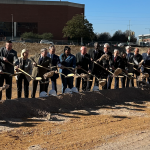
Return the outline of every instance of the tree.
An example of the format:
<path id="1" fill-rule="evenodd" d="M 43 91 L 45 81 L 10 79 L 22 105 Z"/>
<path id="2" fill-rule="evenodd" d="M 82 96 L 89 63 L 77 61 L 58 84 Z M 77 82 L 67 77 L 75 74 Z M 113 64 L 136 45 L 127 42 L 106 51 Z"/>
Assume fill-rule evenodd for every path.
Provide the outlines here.
<path id="1" fill-rule="evenodd" d="M 126 30 L 125 33 L 126 37 L 130 36 L 130 42 L 136 42 L 137 41 L 137 37 L 136 39 L 135 34 L 133 34 L 134 32 L 130 30 Z"/>
<path id="2" fill-rule="evenodd" d="M 112 38 L 111 37 L 110 33 L 106 32 L 102 33 L 101 33 L 97 35 L 97 40 L 100 41 L 108 41 Z"/>
<path id="3" fill-rule="evenodd" d="M 21 37 L 25 39 L 38 39 L 39 37 L 39 35 L 35 33 L 31 32 L 26 32 L 22 34 Z"/>
<path id="4" fill-rule="evenodd" d="M 53 36 L 52 33 L 42 33 L 44 34 L 40 35 L 41 38 L 47 40 L 52 40 Z"/>
<path id="5" fill-rule="evenodd" d="M 93 27 L 91 23 L 89 23 L 89 21 L 82 15 L 78 15 L 80 14 L 76 15 L 73 18 L 67 22 L 65 28 L 64 26 L 62 33 L 63 31 L 64 37 L 74 38 L 78 38 L 77 39 L 82 37 L 84 38 L 88 38 L 93 39 L 94 37 Z"/>

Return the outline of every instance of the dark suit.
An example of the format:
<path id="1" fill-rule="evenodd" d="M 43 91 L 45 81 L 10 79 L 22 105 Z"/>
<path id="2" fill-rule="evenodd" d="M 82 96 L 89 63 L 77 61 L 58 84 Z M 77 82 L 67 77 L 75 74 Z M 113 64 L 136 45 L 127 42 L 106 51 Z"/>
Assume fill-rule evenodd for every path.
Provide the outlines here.
<path id="1" fill-rule="evenodd" d="M 122 62 L 121 69 L 126 70 L 127 66 L 127 58 L 122 58 Z M 122 79 L 121 77 L 121 82 L 122 88 L 125 88 L 125 83 L 126 77 L 125 75 Z"/>
<path id="2" fill-rule="evenodd" d="M 106 83 L 105 86 L 101 87 L 104 89 L 110 89 L 111 87 L 111 79 L 112 81 L 111 77 L 112 78 L 110 74 L 106 71 L 103 69 L 102 79 L 103 78 L 105 78 L 106 79 Z M 112 62 L 112 54 L 113 53 L 109 52 L 106 54 L 109 55 L 109 60 L 106 60 L 105 57 L 102 61 L 103 66 L 105 69 L 109 69 L 110 66 Z M 107 78 L 108 78 L 108 82 L 107 83 Z"/>
<path id="3" fill-rule="evenodd" d="M 147 53 L 143 53 L 142 56 L 144 60 L 144 61 L 143 65 L 146 66 L 150 66 L 150 55 L 147 55 Z M 142 71 L 144 73 L 148 73 L 150 77 L 150 69 L 143 68 Z M 150 84 L 150 78 L 149 76 L 148 81 Z"/>
<path id="4" fill-rule="evenodd" d="M 1 48 L 0 51 L 0 61 L 2 69 L 3 72 L 7 72 L 13 74 L 14 74 L 14 66 L 13 66 L 8 63 L 3 61 L 3 57 L 7 58 L 7 60 L 13 64 L 13 62 L 16 66 L 17 65 L 19 64 L 17 54 L 18 53 L 14 50 L 13 49 L 8 52 L 6 49 L 7 48 Z M 12 89 L 12 77 L 11 77 L 8 75 L 1 74 L 0 77 L 0 87 L 2 87 L 5 79 L 5 83 L 8 84 L 9 84 L 9 87 L 10 88 L 6 89 L 6 99 L 11 99 Z M 2 90 L 0 93 L 0 100 L 2 97 Z"/>
<path id="5" fill-rule="evenodd" d="M 113 55 L 112 57 L 112 61 L 111 66 L 113 66 L 115 69 L 123 67 L 122 66 L 122 61 L 121 57 L 117 56 L 115 59 Z M 119 78 L 117 77 L 115 77 L 115 84 L 114 89 L 120 88 L 119 87 Z M 108 80 L 108 89 L 112 88 L 111 87 L 112 79 L 114 78 L 110 77 Z"/>
<path id="6" fill-rule="evenodd" d="M 134 67 L 136 69 L 138 69 L 133 71 L 133 72 L 136 76 L 136 80 L 140 74 L 140 68 L 138 67 L 139 61 L 140 63 L 143 58 L 142 55 L 138 54 L 139 55 L 134 55 L 133 58 L 133 63 L 135 64 Z M 138 83 L 137 81 L 137 85 L 138 87 Z"/>
<path id="7" fill-rule="evenodd" d="M 41 58 L 41 54 L 39 54 L 35 55 L 36 56 L 30 58 L 32 62 L 36 62 L 35 63 L 47 68 L 50 66 L 51 66 L 51 59 L 48 57 L 47 56 L 43 58 L 43 61 Z M 42 81 L 45 82 L 45 78 L 44 80 L 43 76 L 46 72 L 47 74 L 47 70 L 43 68 L 35 66 L 34 67 L 32 72 L 32 76 L 35 77 L 42 77 Z M 33 79 L 33 84 L 31 97 L 34 98 L 35 98 L 35 95 L 37 87 L 38 81 L 34 80 Z M 45 88 L 45 84 L 41 84 L 41 81 L 40 83 L 40 92 L 45 91 L 47 92 Z"/>
<path id="8" fill-rule="evenodd" d="M 47 57 L 48 56 L 50 59 L 51 57 L 51 66 L 56 66 L 59 64 L 57 63 L 61 63 L 60 62 L 59 56 L 58 56 L 54 54 L 52 56 L 48 53 Z M 51 78 L 52 86 L 52 90 L 55 90 L 57 94 L 57 88 L 56 81 L 59 77 L 59 74 L 55 74 L 54 72 L 54 74 Z M 46 87 L 46 92 L 48 89 L 49 83 L 45 85 Z M 52 68 L 52 70 L 56 71 L 58 69 L 56 68 Z"/>
<path id="9" fill-rule="evenodd" d="M 86 53 L 83 57 L 81 54 L 81 52 L 80 52 L 76 54 L 76 65 L 79 66 L 77 65 L 82 66 L 80 67 L 87 71 L 90 70 L 91 70 L 91 63 L 90 56 L 87 54 Z M 87 83 L 88 82 L 83 80 L 85 79 L 82 79 L 82 90 L 85 91 L 86 91 Z M 80 85 L 81 79 L 81 78 L 77 78 L 76 81 L 76 86 L 79 92 Z M 77 72 L 79 74 L 83 73 L 87 74 L 88 73 L 80 69 L 78 69 Z"/>
<path id="10" fill-rule="evenodd" d="M 128 62 L 132 63 L 133 62 L 133 58 L 134 54 L 133 53 L 129 53 L 128 55 L 127 53 L 126 59 L 127 57 L 127 62 Z M 126 87 L 129 87 L 129 83 L 131 80 L 131 86 L 134 87 L 134 84 L 133 79 L 131 79 L 127 78 L 126 81 Z M 134 65 L 130 64 L 127 63 L 128 73 L 133 73 L 133 66 Z"/>
<path id="11" fill-rule="evenodd" d="M 101 57 L 104 53 L 100 50 L 96 51 L 95 49 L 90 49 L 88 53 L 89 57 L 90 55 L 90 60 L 92 57 L 93 61 L 95 61 Z M 96 64 L 92 62 L 91 61 L 92 75 L 93 73 L 96 77 L 100 78 L 101 76 L 102 71 L 103 69 L 99 66 Z M 88 91 L 90 91 L 92 85 L 92 81 L 89 81 L 88 84 Z M 99 82 L 95 77 L 95 83 L 94 84 L 95 86 L 99 86 Z M 93 80 L 93 76 L 90 76 L 90 80 Z M 101 62 L 100 64 L 102 65 Z"/>

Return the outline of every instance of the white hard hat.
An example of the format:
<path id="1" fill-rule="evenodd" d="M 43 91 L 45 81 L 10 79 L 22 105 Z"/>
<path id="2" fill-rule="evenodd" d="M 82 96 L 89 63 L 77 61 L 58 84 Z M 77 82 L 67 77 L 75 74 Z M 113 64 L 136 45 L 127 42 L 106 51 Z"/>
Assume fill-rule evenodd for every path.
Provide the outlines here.
<path id="1" fill-rule="evenodd" d="M 99 87 L 98 86 L 94 86 L 93 89 L 93 91 L 99 91 Z"/>
<path id="2" fill-rule="evenodd" d="M 43 90 L 40 94 L 40 97 L 48 97 L 47 93 L 44 91 Z"/>
<path id="3" fill-rule="evenodd" d="M 49 95 L 56 96 L 57 96 L 56 91 L 54 90 L 50 90 L 49 93 Z"/>
<path id="4" fill-rule="evenodd" d="M 73 93 L 78 93 L 78 89 L 75 87 L 74 87 L 71 89 Z"/>
<path id="5" fill-rule="evenodd" d="M 66 93 L 71 94 L 72 92 L 70 88 L 66 88 L 64 93 Z"/>

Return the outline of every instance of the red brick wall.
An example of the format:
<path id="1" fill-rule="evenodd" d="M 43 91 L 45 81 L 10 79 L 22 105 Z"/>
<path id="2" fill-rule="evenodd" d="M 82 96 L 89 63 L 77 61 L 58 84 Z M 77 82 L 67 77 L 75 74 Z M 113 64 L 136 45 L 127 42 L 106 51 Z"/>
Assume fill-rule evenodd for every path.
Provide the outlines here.
<path id="1" fill-rule="evenodd" d="M 70 20 L 74 15 L 84 13 L 84 8 L 72 7 L 73 6 L 46 5 L 35 5 L 9 4 L 0 4 L 0 21 L 3 22 L 11 22 L 12 18 L 11 14 L 13 14 L 14 18 L 14 22 L 37 22 L 38 24 L 38 33 L 41 34 L 45 32 L 51 32 L 53 35 L 55 40 L 59 40 L 63 39 L 63 37 L 62 30 L 68 20 Z"/>

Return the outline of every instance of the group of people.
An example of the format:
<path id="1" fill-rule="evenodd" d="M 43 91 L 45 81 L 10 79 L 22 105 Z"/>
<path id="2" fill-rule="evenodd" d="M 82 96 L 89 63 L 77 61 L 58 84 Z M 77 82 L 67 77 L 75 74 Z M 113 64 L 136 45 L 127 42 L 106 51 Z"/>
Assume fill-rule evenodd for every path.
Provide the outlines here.
<path id="1" fill-rule="evenodd" d="M 113 55 L 110 51 L 110 45 L 106 42 L 101 50 L 98 42 L 94 43 L 94 48 L 89 50 L 87 54 L 87 48 L 84 46 L 81 47 L 79 52 L 75 56 L 71 53 L 71 49 L 68 45 L 64 47 L 64 51 L 59 57 L 55 53 L 56 50 L 54 45 L 50 46 L 48 50 L 46 48 L 42 48 L 39 53 L 32 57 L 28 58 L 29 50 L 25 49 L 21 50 L 21 56 L 19 59 L 17 56 L 17 52 L 12 49 L 12 42 L 7 40 L 5 47 L 0 48 L 0 87 L 3 87 L 4 82 L 10 86 L 6 91 L 6 99 L 11 99 L 12 91 L 12 77 L 8 74 L 14 74 L 14 69 L 19 74 L 15 76 L 17 83 L 17 90 L 18 98 L 21 98 L 22 90 L 22 82 L 24 79 L 24 97 L 27 98 L 29 97 L 29 83 L 32 79 L 32 90 L 31 97 L 34 98 L 37 90 L 37 86 L 39 81 L 40 87 L 39 94 L 43 91 L 48 92 L 49 80 L 51 80 L 52 85 L 52 89 L 57 92 L 57 80 L 60 74 L 61 79 L 62 83 L 62 93 L 64 93 L 66 88 L 73 88 L 73 83 L 74 77 L 72 76 L 66 78 L 66 76 L 72 73 L 77 75 L 84 74 L 88 74 L 89 78 L 88 83 L 85 78 L 76 78 L 75 87 L 80 91 L 80 84 L 82 79 L 82 91 L 90 91 L 92 86 L 93 80 L 94 75 L 95 77 L 94 85 L 99 87 L 99 79 L 106 79 L 106 84 L 101 89 L 111 89 L 112 80 L 113 78 L 112 74 L 117 68 L 121 68 L 124 74 L 121 78 L 121 82 L 122 88 L 129 87 L 129 83 L 133 87 L 135 86 L 132 78 L 128 78 L 128 73 L 132 73 L 136 78 L 142 73 L 148 73 L 150 76 L 150 69 L 145 69 L 150 67 L 150 49 L 147 50 L 147 53 L 139 54 L 139 49 L 137 48 L 134 49 L 134 53 L 131 53 L 131 46 L 125 47 L 126 51 L 120 53 L 118 49 L 114 49 Z M 51 70 L 55 71 L 54 75 L 46 80 L 43 76 L 46 73 Z M 115 78 L 115 83 L 114 87 L 115 89 L 119 88 L 119 78 L 117 75 Z M 106 54 L 109 57 L 101 59 L 100 58 Z M 139 67 L 139 63 L 143 60 L 142 67 Z M 41 77 L 41 81 L 35 80 L 37 77 Z M 0 91 L 0 100 L 2 97 L 2 91 Z M 150 82 L 150 79 L 147 80 Z"/>

